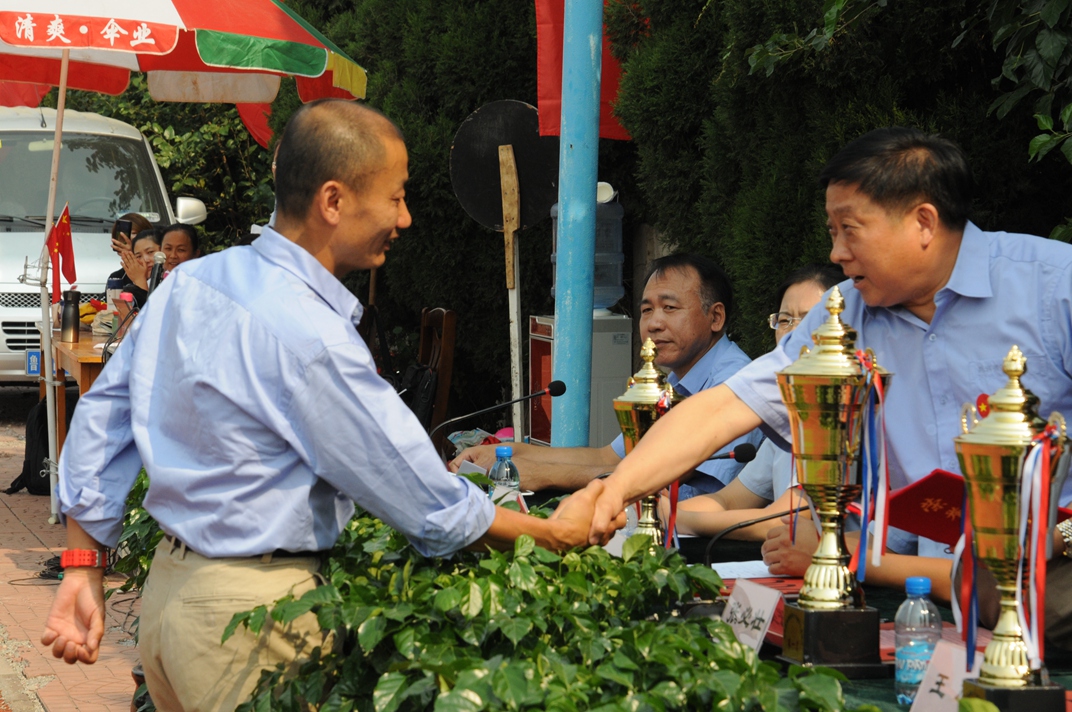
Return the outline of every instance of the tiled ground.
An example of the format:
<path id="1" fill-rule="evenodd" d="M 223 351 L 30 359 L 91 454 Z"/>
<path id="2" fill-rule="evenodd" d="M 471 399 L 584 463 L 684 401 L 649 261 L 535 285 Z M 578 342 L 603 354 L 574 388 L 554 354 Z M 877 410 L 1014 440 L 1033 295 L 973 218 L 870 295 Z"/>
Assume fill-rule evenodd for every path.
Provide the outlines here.
<path id="1" fill-rule="evenodd" d="M 46 497 L 28 495 L 24 492 L 12 495 L 0 494 L 0 635 L 3 639 L 1 653 L 24 678 L 22 687 L 32 694 L 35 690 L 44 709 L 50 712 L 114 712 L 128 709 L 135 688 L 130 673 L 138 659 L 131 632 L 138 604 L 129 593 L 109 599 L 105 635 L 99 660 L 92 666 L 69 665 L 52 657 L 51 652 L 38 643 L 57 582 L 36 578 L 46 560 L 59 554 L 64 547 L 65 535 L 62 526 L 48 524 L 49 502 Z M 24 444 L 18 437 L 0 434 L 0 489 L 4 488 L 21 472 Z M 19 706 L 5 693 L 5 698 L 17 712 Z M 0 702 L 0 712 L 6 711 Z"/>

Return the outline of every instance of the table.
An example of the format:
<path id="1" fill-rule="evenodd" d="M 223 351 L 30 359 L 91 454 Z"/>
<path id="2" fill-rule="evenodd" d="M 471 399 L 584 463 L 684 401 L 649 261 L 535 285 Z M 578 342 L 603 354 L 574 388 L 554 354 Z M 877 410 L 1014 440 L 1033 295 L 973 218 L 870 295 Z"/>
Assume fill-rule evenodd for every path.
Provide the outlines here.
<path id="1" fill-rule="evenodd" d="M 73 378 L 79 386 L 79 396 L 84 395 L 89 389 L 102 370 L 102 349 L 94 347 L 105 342 L 109 337 L 81 332 L 79 343 L 66 343 L 59 340 L 60 331 L 53 331 L 53 343 L 57 376 L 60 384 L 65 383 L 67 375 Z M 66 389 L 61 385 L 56 387 L 57 458 L 62 450 L 66 434 Z"/>

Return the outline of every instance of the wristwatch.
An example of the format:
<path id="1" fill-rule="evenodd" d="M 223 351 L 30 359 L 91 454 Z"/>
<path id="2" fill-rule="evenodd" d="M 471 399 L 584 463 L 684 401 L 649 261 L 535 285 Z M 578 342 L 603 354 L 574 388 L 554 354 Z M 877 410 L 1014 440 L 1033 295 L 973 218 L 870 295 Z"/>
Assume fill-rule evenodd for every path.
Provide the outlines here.
<path id="1" fill-rule="evenodd" d="M 64 551 L 61 555 L 60 561 L 61 567 L 65 569 L 71 567 L 85 567 L 106 568 L 108 559 L 108 554 L 107 550 L 101 549 L 70 549 Z"/>
<path id="2" fill-rule="evenodd" d="M 1063 554 L 1067 557 L 1072 558 L 1072 519 L 1066 519 L 1056 525 L 1056 529 L 1063 540 L 1065 546 Z"/>

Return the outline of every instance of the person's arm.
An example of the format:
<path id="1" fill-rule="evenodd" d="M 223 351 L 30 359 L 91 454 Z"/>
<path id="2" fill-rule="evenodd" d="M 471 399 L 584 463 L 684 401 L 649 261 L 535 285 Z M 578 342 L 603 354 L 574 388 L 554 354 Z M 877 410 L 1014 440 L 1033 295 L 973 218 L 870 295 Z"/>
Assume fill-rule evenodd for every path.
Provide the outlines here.
<path id="1" fill-rule="evenodd" d="M 753 493 L 737 479 L 720 492 L 689 499 L 679 505 L 677 524 L 679 532 L 703 536 L 714 536 L 725 529 L 738 523 L 788 510 L 803 503 L 803 499 L 799 494 L 791 495 L 788 490 L 773 504 Z M 777 518 L 736 530 L 726 535 L 728 539 L 752 541 L 764 541 L 768 531 L 781 525 L 781 521 Z"/>
<path id="2" fill-rule="evenodd" d="M 523 489 L 537 491 L 551 487 L 573 491 L 582 489 L 595 478 L 612 470 L 621 460 L 610 445 L 600 448 L 581 447 L 569 448 L 546 447 L 523 443 L 507 443 L 513 448 L 512 460 L 518 469 Z M 448 467 L 452 472 L 456 472 L 463 461 L 470 461 L 488 470 L 495 462 L 495 445 L 485 445 L 466 449 L 451 461 Z"/>
<path id="3" fill-rule="evenodd" d="M 626 505 L 664 487 L 683 474 L 690 471 L 721 447 L 760 425 L 760 419 L 727 385 L 720 385 L 691 396 L 657 421 L 605 482 L 605 487 L 597 502 L 590 539 L 593 543 L 601 541 L 610 524 Z"/>
<path id="4" fill-rule="evenodd" d="M 923 557 L 885 552 L 879 566 L 872 565 L 869 558 L 865 570 L 867 584 L 904 590 L 906 578 L 913 576 L 925 576 L 931 579 L 933 599 L 948 605 L 951 595 L 951 560 L 931 557 Z M 794 576 L 802 576 L 811 562 L 811 557 L 818 545 L 818 539 L 815 528 L 810 519 L 797 518 L 795 543 L 791 542 L 787 517 L 781 526 L 772 529 L 762 547 L 764 561 L 772 574 Z M 852 532 L 845 535 L 847 549 L 851 552 L 859 545 L 859 532 Z"/>
<path id="5" fill-rule="evenodd" d="M 41 640 L 43 645 L 52 647 L 53 655 L 70 664 L 80 662 L 91 664 L 97 660 L 104 629 L 104 612 L 103 569 L 98 567 L 70 567 L 65 570 L 50 611 Z M 67 549 L 100 549 L 104 547 L 91 536 L 72 518 L 67 520 Z"/>
<path id="6" fill-rule="evenodd" d="M 596 499 L 602 491 L 603 482 L 594 480 L 578 492 L 564 500 L 549 519 L 543 519 L 500 507 L 496 507 L 495 517 L 486 533 L 467 548 L 474 550 L 489 548 L 507 550 L 512 548 L 517 537 L 523 534 L 531 535 L 538 545 L 553 551 L 561 551 L 588 543 L 588 533 Z M 605 544 L 617 529 L 625 525 L 624 511 L 615 522 L 613 528 L 601 543 Z"/>

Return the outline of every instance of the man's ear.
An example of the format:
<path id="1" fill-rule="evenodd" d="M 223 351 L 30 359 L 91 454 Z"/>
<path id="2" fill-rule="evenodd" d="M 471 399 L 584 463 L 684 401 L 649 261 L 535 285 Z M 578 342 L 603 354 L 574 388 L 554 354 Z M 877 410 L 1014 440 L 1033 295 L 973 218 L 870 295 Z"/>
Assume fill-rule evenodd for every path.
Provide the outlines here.
<path id="1" fill-rule="evenodd" d="M 721 302 L 716 302 L 709 308 L 709 314 L 712 320 L 711 327 L 712 332 L 719 333 L 724 330 L 726 323 L 726 314 L 725 305 Z"/>
<path id="2" fill-rule="evenodd" d="M 343 186 L 339 181 L 329 180 L 320 186 L 314 195 L 313 203 L 311 208 L 320 219 L 332 226 L 337 226 L 341 219 L 341 205 L 343 194 Z"/>
<path id="3" fill-rule="evenodd" d="M 939 231 L 941 226 L 938 210 L 932 203 L 923 203 L 913 208 L 912 215 L 920 234 L 921 247 L 926 248 L 934 241 L 936 235 Z"/>

